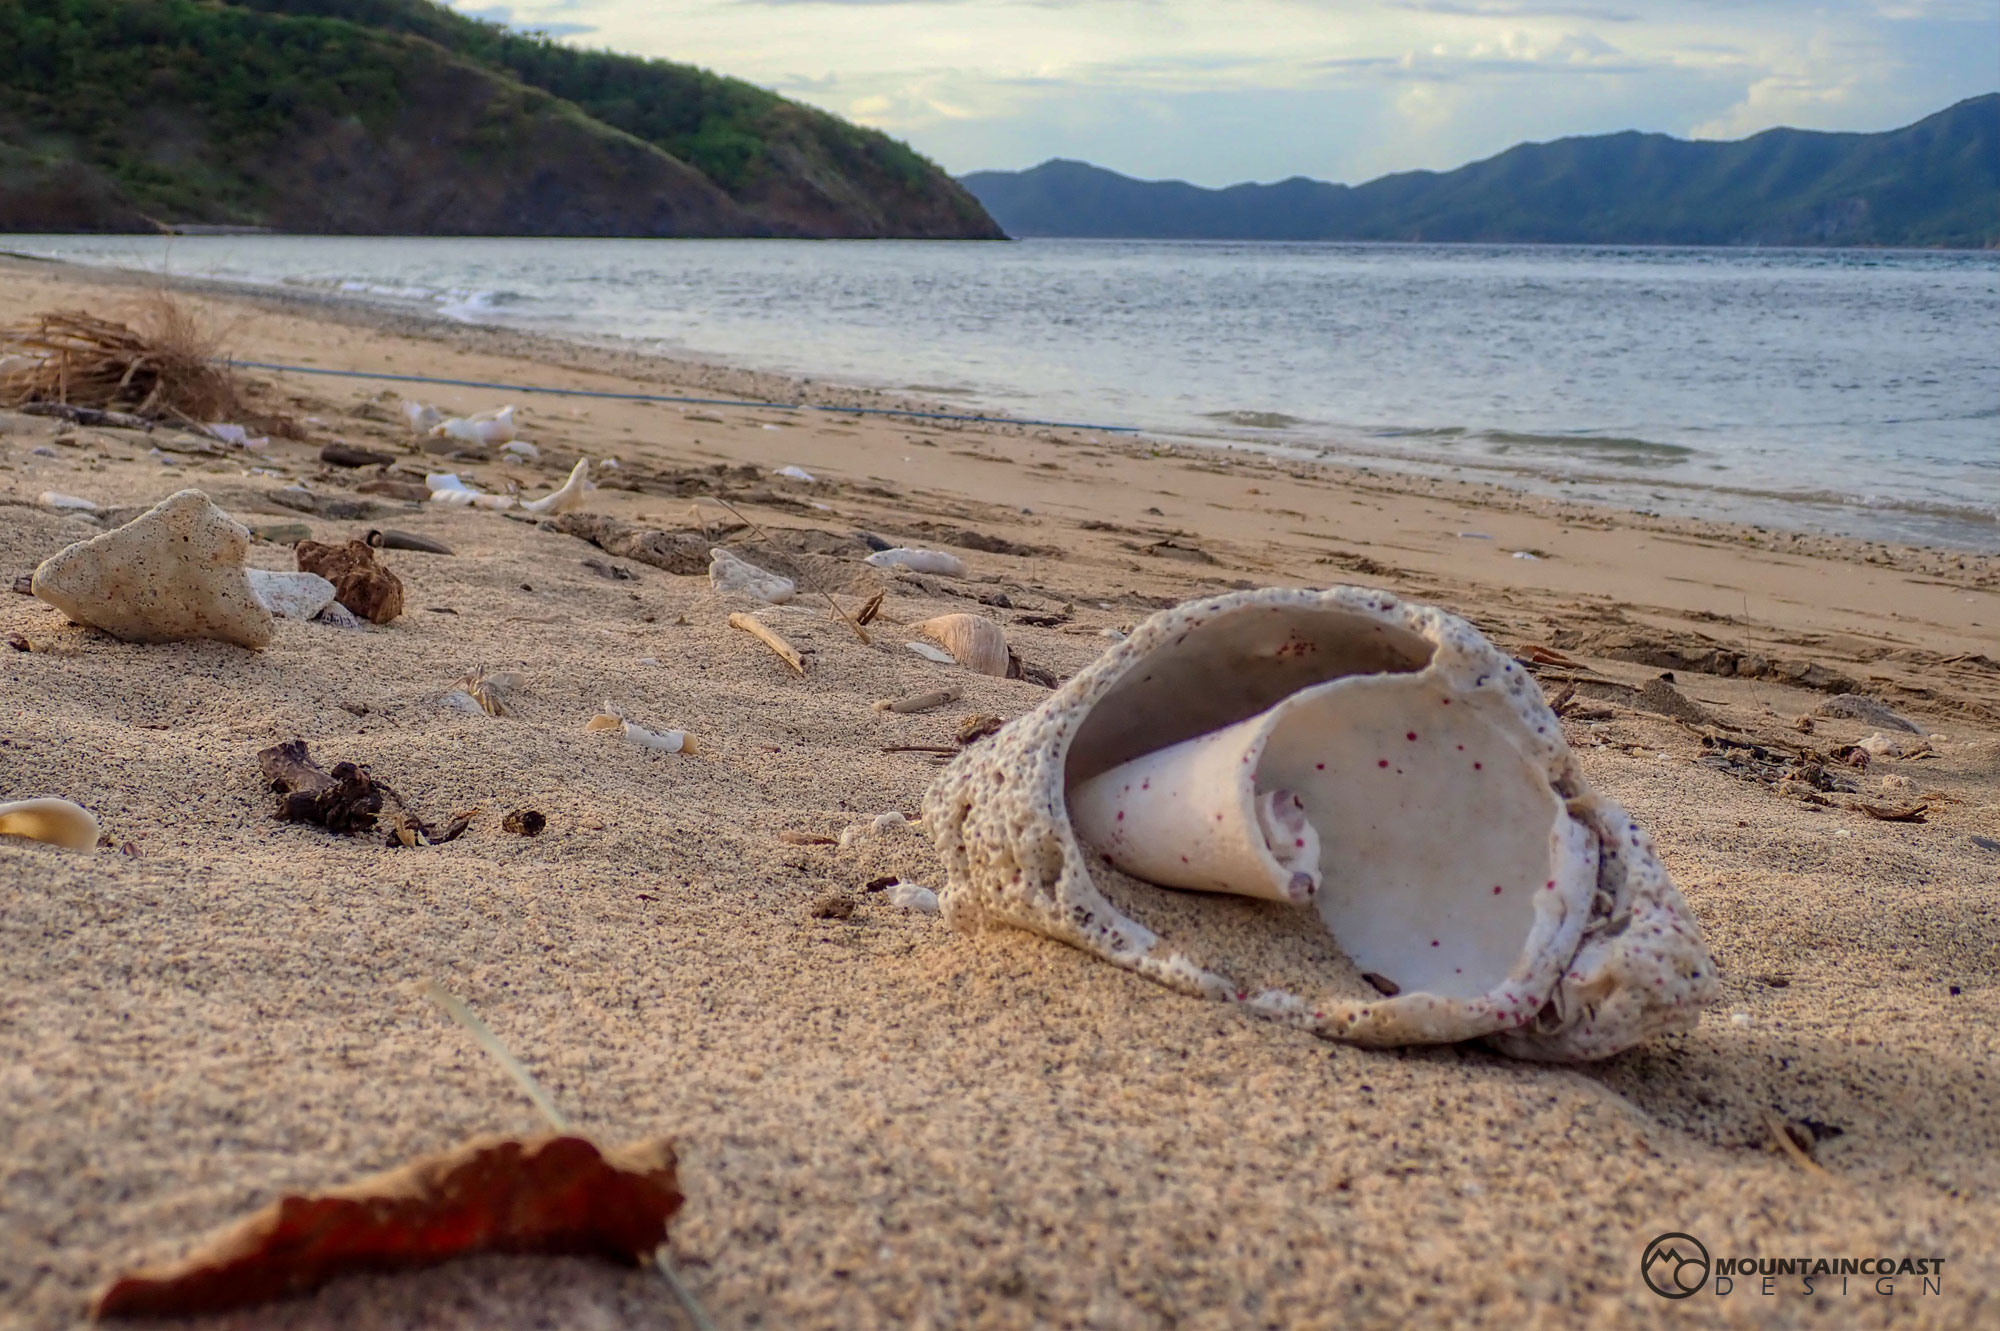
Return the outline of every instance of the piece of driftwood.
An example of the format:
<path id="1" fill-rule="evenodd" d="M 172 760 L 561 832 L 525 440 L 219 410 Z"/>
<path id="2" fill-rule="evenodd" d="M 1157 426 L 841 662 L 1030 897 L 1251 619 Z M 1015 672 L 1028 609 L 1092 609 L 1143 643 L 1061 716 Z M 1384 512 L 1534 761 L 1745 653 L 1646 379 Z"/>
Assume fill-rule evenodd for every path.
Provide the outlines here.
<path id="1" fill-rule="evenodd" d="M 365 541 L 369 546 L 380 549 L 394 549 L 446 555 L 451 555 L 455 552 L 443 543 L 427 537 L 391 529 L 371 529 L 365 535 Z"/>
<path id="2" fill-rule="evenodd" d="M 373 450 L 337 443 L 327 443 L 320 451 L 320 460 L 326 464 L 347 468 L 358 468 L 370 466 L 386 466 L 397 460 L 393 455 Z"/>
<path id="3" fill-rule="evenodd" d="M 19 408 L 22 414 L 60 419 L 84 426 L 135 429 L 150 432 L 154 429 L 154 422 L 143 417 L 122 412 L 80 406 L 59 402 L 29 402 Z"/>
<path id="4" fill-rule="evenodd" d="M 942 689 L 920 693 L 893 700 L 880 700 L 873 704 L 874 710 L 902 714 L 917 714 L 937 708 L 958 700 L 963 692 L 958 686 L 949 686 Z"/>
<path id="5" fill-rule="evenodd" d="M 280 797 L 273 816 L 285 822 L 311 822 L 339 834 L 385 832 L 385 845 L 407 847 L 444 844 L 461 836 L 470 824 L 472 812 L 457 815 L 443 827 L 434 827 L 415 814 L 394 790 L 352 762 L 339 762 L 329 772 L 314 761 L 304 740 L 294 740 L 264 749 L 258 755 L 260 768 Z"/>
<path id="6" fill-rule="evenodd" d="M 628 558 L 684 577 L 707 573 L 713 541 L 704 534 L 685 531 L 669 532 L 641 526 L 597 513 L 575 512 L 557 516 L 543 523 L 545 529 L 577 537 L 617 557 Z"/>
<path id="7" fill-rule="evenodd" d="M 804 661 L 797 649 L 780 635 L 747 613 L 732 612 L 728 621 L 730 625 L 755 637 L 783 660 L 797 674 L 802 677 L 806 674 Z"/>

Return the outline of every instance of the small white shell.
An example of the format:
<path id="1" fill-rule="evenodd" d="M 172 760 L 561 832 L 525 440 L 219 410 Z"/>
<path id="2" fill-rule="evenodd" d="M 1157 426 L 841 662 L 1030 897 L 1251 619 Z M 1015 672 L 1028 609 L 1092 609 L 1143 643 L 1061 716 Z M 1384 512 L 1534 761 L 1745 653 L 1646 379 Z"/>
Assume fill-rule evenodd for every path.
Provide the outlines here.
<path id="1" fill-rule="evenodd" d="M 99 506 L 92 500 L 55 491 L 46 491 L 41 494 L 38 501 L 42 506 L 59 511 L 89 512 L 96 511 Z"/>
<path id="2" fill-rule="evenodd" d="M 411 432 L 417 434 L 426 434 L 440 424 L 443 419 L 442 413 L 434 406 L 413 401 L 405 400 L 402 404 L 402 413 Z"/>
<path id="3" fill-rule="evenodd" d="M 69 801 L 57 798 L 40 798 L 0 804 L 0 836 L 12 836 L 61 846 L 75 850 L 89 850 L 96 846 L 99 834 L 99 823 L 89 811 Z"/>
<path id="4" fill-rule="evenodd" d="M 298 621 L 309 620 L 335 602 L 336 591 L 334 584 L 319 575 L 307 572 L 277 572 L 247 568 L 246 574 L 253 592 L 260 603 L 273 615 Z"/>
<path id="5" fill-rule="evenodd" d="M 772 474 L 804 482 L 812 482 L 816 479 L 811 473 L 796 465 L 788 465 L 778 469 Z"/>
<path id="6" fill-rule="evenodd" d="M 796 584 L 791 580 L 749 563 L 722 547 L 713 547 L 711 551 L 710 580 L 713 587 L 720 592 L 746 594 L 769 604 L 781 604 L 791 600 L 796 594 Z"/>
<path id="7" fill-rule="evenodd" d="M 928 643 L 910 642 L 904 644 L 908 650 L 936 663 L 948 665 L 957 664 L 956 658 L 949 652 Z"/>
<path id="8" fill-rule="evenodd" d="M 963 578 L 967 572 L 965 564 L 957 557 L 949 553 L 935 550 L 898 547 L 869 554 L 864 561 L 873 566 L 883 568 L 901 566 L 916 572 Z"/>
<path id="9" fill-rule="evenodd" d="M 960 612 L 914 623 L 911 628 L 943 646 L 956 661 L 977 673 L 998 677 L 1008 675 L 1010 655 L 1004 631 L 997 623 L 979 616 Z"/>

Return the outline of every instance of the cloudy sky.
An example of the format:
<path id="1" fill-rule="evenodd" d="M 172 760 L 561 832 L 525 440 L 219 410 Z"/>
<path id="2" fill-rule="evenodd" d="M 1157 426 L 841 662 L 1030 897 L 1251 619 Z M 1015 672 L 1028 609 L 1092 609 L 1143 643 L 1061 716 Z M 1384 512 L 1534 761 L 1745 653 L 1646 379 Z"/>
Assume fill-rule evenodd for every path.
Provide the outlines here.
<path id="1" fill-rule="evenodd" d="M 1210 186 L 1300 174 L 1353 183 L 1399 169 L 1453 167 L 1524 140 L 1631 129 L 1730 139 L 1776 125 L 1870 131 L 1907 123 L 1961 98 L 2000 88 L 2000 0 L 519 0 L 452 0 L 456 9 L 578 43 L 706 65 L 896 134 L 952 171 L 1025 167 L 1053 156 L 1080 158 L 1145 178 L 1177 177 Z"/>

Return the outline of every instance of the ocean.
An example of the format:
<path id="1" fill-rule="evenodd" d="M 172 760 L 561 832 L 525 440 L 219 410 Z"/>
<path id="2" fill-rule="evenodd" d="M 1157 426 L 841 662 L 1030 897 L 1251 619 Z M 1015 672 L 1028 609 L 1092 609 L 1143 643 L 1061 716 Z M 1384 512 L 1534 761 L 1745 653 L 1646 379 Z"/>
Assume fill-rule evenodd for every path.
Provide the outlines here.
<path id="1" fill-rule="evenodd" d="M 0 248 L 74 261 L 291 288 L 700 359 L 921 394 L 957 409 L 1133 427 L 1157 436 L 1502 483 L 1637 509 L 1989 551 L 2000 550 L 2000 253 L 1037 240 L 1012 243 L 464 239 L 226 236 L 160 238 L 9 236 Z"/>

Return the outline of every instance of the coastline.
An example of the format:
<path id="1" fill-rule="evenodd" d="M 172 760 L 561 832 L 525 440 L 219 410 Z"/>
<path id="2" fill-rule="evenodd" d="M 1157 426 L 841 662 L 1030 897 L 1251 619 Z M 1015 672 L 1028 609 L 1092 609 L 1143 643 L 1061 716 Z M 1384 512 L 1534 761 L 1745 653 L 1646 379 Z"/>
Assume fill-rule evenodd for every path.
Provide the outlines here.
<path id="1" fill-rule="evenodd" d="M 475 1005 L 583 1126 L 613 1142 L 662 1131 L 680 1140 L 689 1204 L 672 1231 L 678 1263 L 723 1326 L 1389 1326 L 1436 1318 L 1587 1327 L 1659 1314 L 1636 1269 L 1660 1231 L 1701 1234 L 1712 1252 L 1946 1255 L 1943 1292 L 1761 1298 L 1750 1281 L 1704 1310 L 1714 1324 L 1968 1325 L 2000 1299 L 2000 1113 L 1988 1091 L 2000 1053 L 1999 923 L 1990 909 L 2000 812 L 2000 558 L 1628 513 L 1475 484 L 1064 430 L 591 400 L 516 399 L 539 463 L 450 461 L 419 453 L 393 410 L 398 390 L 462 411 L 501 405 L 504 394 L 256 373 L 263 403 L 306 424 L 257 458 L 150 453 L 148 436 L 0 415 L 0 555 L 10 579 L 98 526 L 37 504 L 46 489 L 129 507 L 196 484 L 248 522 L 304 521 L 321 540 L 393 525 L 446 541 L 456 556 L 395 555 L 411 606 L 397 623 L 358 634 L 292 623 L 258 656 L 209 642 L 138 649 L 77 628 L 29 597 L 0 598 L 7 716 L 0 799 L 59 793 L 96 808 L 115 847 L 86 856 L 1 841 L 0 1163 L 14 1182 L 0 1220 L 0 1279 L 32 1328 L 72 1325 L 92 1284 L 136 1260 L 175 1257 L 204 1231 L 287 1190 L 333 1184 L 478 1132 L 529 1129 L 529 1108 L 415 991 L 440 976 Z M 1157 607 L 1241 586 L 1353 581 L 1446 606 L 1519 655 L 1541 648 L 1593 706 L 1564 729 L 1591 780 L 1648 826 L 1718 955 L 1726 996 L 1698 1028 L 1596 1066 L 1545 1069 L 1466 1048 L 1378 1053 L 1330 1045 L 1164 989 L 1022 932 L 962 936 L 865 890 L 886 873 L 938 887 L 935 857 L 914 833 L 844 849 L 784 840 L 918 805 L 941 748 L 964 713 L 1018 717 L 1047 695 L 1033 683 L 948 673 L 902 649 L 898 626 L 960 609 L 997 617 L 1024 660 L 1066 677 Z M 809 604 L 772 613 L 811 664 L 802 680 L 736 630 L 711 588 L 506 517 L 362 496 L 316 454 L 331 439 L 395 452 L 402 475 L 449 469 L 488 487 L 552 488 L 575 455 L 622 462 L 592 510 L 668 528 L 728 520 L 709 494 L 807 548 L 863 530 L 960 553 L 970 577 L 885 580 L 885 627 L 867 647 Z M 581 388 L 922 408 L 922 400 L 216 283 L 178 283 L 245 359 Z M 679 1325 L 655 1282 L 579 1259 L 481 1259 L 409 1276 L 359 1278 L 215 1326 Z M 480 809 L 460 842 L 404 853 L 271 822 L 253 754 L 300 735 L 329 760 L 356 759 L 429 810 Z M 1929 821 L 1901 824 L 1776 788 L 1718 747 L 1853 744 L 1873 727 L 1815 712 L 1858 690 L 1919 721 L 1934 755 L 1870 765 L 1863 798 L 1923 798 Z M 58 306 L 112 314 L 159 279 L 0 259 L 0 323 Z M 700 757 L 641 753 L 582 727 L 603 702 L 702 738 Z M 525 675 L 517 716 L 468 718 L 439 703 L 461 673 L 481 667 Z M 1716 724 L 1694 727 L 1645 708 L 1638 693 L 1665 669 Z M 952 681 L 965 696 L 943 712 L 904 718 L 869 704 Z M 1767 1115 L 1807 1132 L 1823 1176 L 1801 1167 L 1772 1138 Z M 531 803 L 550 819 L 541 839 L 503 836 L 499 815 Z M 327 511 L 304 513 L 271 497 L 301 480 Z M 845 920 L 811 913 L 828 890 L 857 903 Z M 288 567 L 289 550 L 258 544 L 259 566 Z"/>

